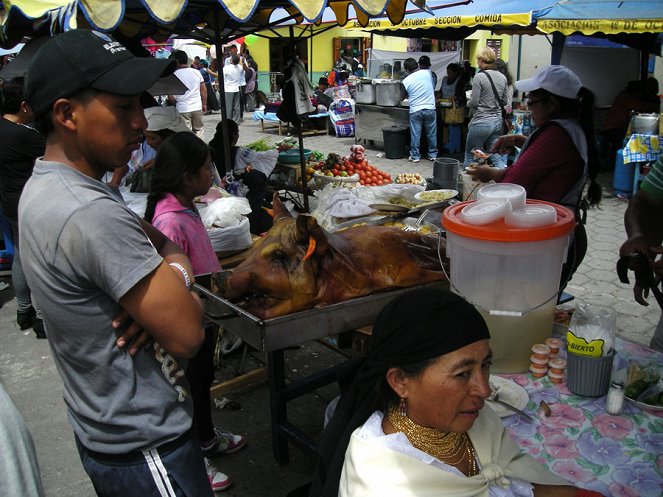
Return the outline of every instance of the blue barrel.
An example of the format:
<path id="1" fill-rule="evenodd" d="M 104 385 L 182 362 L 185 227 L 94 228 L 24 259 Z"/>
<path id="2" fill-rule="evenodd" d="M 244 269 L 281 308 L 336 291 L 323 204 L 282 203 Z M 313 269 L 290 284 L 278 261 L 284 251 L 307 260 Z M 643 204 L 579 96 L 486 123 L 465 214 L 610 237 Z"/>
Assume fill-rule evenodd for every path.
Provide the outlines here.
<path id="1" fill-rule="evenodd" d="M 623 159 L 623 150 L 621 149 L 616 152 L 616 156 L 613 183 L 613 188 L 616 195 L 624 197 L 631 197 L 632 195 L 634 177 L 633 164 L 624 164 Z"/>

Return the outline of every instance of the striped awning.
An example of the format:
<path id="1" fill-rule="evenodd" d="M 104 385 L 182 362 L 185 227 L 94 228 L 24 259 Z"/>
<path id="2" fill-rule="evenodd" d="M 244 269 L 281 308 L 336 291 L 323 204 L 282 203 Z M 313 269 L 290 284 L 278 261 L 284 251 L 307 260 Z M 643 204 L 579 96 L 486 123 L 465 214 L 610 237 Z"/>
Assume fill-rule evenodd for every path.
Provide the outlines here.
<path id="1" fill-rule="evenodd" d="M 365 26 L 371 17 L 381 15 L 398 24 L 403 18 L 408 0 L 191 0 L 4 0 L 3 4 L 4 10 L 0 10 L 0 43 L 6 46 L 9 38 L 17 33 L 29 36 L 31 30 L 48 30 L 51 34 L 81 27 L 88 27 L 102 31 L 114 31 L 133 32 L 138 31 L 137 24 L 145 23 L 175 31 L 179 22 L 179 31 L 207 24 L 213 14 L 222 27 L 252 32 L 261 26 L 268 26 L 270 17 L 276 9 L 283 9 L 299 22 L 320 22 L 326 8 L 331 8 L 339 25 L 348 23 L 350 7 L 358 25 Z M 122 26 L 129 18 L 134 27 Z"/>

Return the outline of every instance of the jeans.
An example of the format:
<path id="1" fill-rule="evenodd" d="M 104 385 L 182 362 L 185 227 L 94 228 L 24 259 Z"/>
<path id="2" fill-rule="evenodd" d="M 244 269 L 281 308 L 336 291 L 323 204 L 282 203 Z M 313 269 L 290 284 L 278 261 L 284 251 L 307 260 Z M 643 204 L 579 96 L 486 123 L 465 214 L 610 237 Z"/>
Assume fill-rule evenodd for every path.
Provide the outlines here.
<path id="1" fill-rule="evenodd" d="M 501 119 L 491 123 L 471 124 L 469 128 L 467 137 L 464 163 L 464 167 L 475 161 L 471 151 L 476 148 L 481 149 L 487 153 L 502 133 L 502 124 Z M 494 167 L 502 168 L 506 168 L 506 157 L 500 154 L 491 154 L 491 161 Z"/>
<path id="2" fill-rule="evenodd" d="M 428 158 L 437 158 L 437 136 L 436 111 L 432 109 L 424 109 L 409 114 L 410 130 L 410 157 L 414 159 L 420 159 L 420 144 L 422 128 L 423 127 L 428 143 Z"/>

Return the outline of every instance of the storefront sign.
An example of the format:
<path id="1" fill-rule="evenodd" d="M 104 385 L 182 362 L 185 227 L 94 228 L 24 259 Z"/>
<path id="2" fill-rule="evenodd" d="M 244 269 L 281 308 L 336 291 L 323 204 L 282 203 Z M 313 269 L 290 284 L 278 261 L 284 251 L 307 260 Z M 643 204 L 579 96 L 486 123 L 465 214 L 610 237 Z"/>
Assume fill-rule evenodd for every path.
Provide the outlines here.
<path id="1" fill-rule="evenodd" d="M 350 22 L 346 24 L 345 29 L 365 29 L 369 30 L 398 29 L 409 29 L 436 27 L 438 28 L 457 27 L 471 27 L 481 25 L 485 26 L 502 25 L 506 26 L 511 25 L 528 26 L 532 21 L 530 13 L 518 13 L 514 14 L 481 14 L 470 16 L 461 16 L 455 15 L 435 17 L 417 18 L 404 19 L 401 23 L 395 25 L 387 20 L 370 20 L 366 27 L 362 27 L 357 21 Z"/>
<path id="2" fill-rule="evenodd" d="M 614 19 L 610 20 L 606 19 L 600 20 L 556 20 L 538 19 L 535 27 L 540 31 L 546 33 L 560 32 L 567 35 L 577 32 L 585 34 L 592 34 L 597 32 L 601 32 L 607 34 L 631 33 L 659 32 L 663 31 L 663 19 Z"/>

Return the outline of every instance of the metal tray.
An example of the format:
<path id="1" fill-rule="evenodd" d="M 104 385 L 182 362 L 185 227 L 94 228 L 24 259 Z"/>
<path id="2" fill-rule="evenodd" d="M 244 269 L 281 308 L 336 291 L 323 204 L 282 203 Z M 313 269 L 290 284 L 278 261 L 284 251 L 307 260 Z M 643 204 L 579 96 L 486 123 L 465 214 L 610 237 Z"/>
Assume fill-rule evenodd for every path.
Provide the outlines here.
<path id="1" fill-rule="evenodd" d="M 448 288 L 448 282 L 440 281 L 414 287 L 395 289 L 358 298 L 339 303 L 265 320 L 256 317 L 230 301 L 214 293 L 210 289 L 195 283 L 194 288 L 205 302 L 205 316 L 242 339 L 257 350 L 268 352 L 300 344 L 307 341 L 373 324 L 378 314 L 387 303 L 400 294 L 413 289 L 431 285 Z"/>

